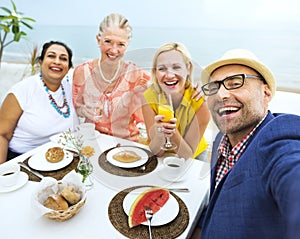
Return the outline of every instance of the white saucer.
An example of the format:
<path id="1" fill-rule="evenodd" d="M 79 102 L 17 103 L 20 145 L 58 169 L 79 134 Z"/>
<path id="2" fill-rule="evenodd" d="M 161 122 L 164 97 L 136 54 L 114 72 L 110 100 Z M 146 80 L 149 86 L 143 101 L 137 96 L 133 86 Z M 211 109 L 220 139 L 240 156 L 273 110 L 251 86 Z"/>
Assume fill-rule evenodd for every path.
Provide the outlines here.
<path id="1" fill-rule="evenodd" d="M 0 193 L 5 193 L 17 190 L 18 189 L 25 185 L 28 181 L 29 177 L 27 176 L 29 175 L 24 172 L 20 172 L 20 174 L 16 184 L 12 186 L 8 187 L 7 187 L 0 185 Z"/>

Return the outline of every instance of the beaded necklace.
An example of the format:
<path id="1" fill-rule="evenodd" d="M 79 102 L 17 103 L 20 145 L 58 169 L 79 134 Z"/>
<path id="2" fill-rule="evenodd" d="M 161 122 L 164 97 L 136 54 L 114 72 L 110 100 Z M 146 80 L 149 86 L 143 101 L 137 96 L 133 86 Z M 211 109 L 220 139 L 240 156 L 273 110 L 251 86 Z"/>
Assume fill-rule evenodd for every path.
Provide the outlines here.
<path id="1" fill-rule="evenodd" d="M 106 79 L 104 75 L 103 74 L 101 67 L 100 61 L 100 57 L 98 61 L 98 66 L 100 74 L 104 82 L 105 80 L 105 82 L 110 84 L 114 81 L 115 81 L 120 69 L 121 63 L 119 60 L 118 65 L 118 66 L 116 71 L 114 75 L 110 80 Z"/>
<path id="2" fill-rule="evenodd" d="M 65 94 L 65 91 L 63 85 L 61 84 L 62 93 L 63 97 L 63 105 L 61 106 L 58 105 L 52 95 L 50 94 L 49 89 L 42 78 L 42 74 L 40 74 L 40 79 L 42 82 L 46 92 L 47 92 L 50 103 L 54 108 L 57 112 L 65 118 L 68 118 L 70 115 L 70 108 L 67 101 Z"/>

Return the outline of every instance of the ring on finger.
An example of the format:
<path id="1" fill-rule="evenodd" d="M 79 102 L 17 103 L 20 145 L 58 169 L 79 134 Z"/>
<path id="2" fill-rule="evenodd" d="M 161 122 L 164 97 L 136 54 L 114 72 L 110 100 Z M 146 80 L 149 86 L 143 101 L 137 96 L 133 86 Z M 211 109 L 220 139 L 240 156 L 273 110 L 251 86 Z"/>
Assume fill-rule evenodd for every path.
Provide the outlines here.
<path id="1" fill-rule="evenodd" d="M 160 126 L 157 127 L 157 132 L 161 133 L 162 131 L 162 127 Z"/>

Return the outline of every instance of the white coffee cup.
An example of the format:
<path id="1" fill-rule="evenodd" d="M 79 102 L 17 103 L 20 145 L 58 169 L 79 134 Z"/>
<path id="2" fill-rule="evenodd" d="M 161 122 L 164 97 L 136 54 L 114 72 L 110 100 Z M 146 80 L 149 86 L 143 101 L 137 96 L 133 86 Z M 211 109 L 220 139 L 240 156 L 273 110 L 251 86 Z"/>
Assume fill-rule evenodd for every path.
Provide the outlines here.
<path id="1" fill-rule="evenodd" d="M 16 163 L 12 163 L 8 162 L 10 163 L 5 163 L 0 165 L 0 185 L 5 187 L 9 187 L 15 185 L 17 182 L 20 172 L 20 165 Z"/>
<path id="2" fill-rule="evenodd" d="M 95 124 L 93 123 L 82 123 L 77 126 L 78 133 L 82 135 L 85 139 L 93 139 L 95 136 Z"/>
<path id="3" fill-rule="evenodd" d="M 169 156 L 171 157 L 166 157 L 163 161 L 163 172 L 162 172 L 165 179 L 173 181 L 175 181 L 182 177 L 185 172 L 185 160 L 186 159 L 173 156 Z"/>

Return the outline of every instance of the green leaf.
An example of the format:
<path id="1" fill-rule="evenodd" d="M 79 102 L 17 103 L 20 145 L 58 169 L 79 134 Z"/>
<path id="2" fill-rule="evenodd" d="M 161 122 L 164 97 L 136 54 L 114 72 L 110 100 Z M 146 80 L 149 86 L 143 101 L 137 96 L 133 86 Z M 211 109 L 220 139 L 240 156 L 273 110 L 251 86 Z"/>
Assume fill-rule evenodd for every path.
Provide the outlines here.
<path id="1" fill-rule="evenodd" d="M 28 28 L 31 29 L 33 29 L 33 27 L 27 23 L 23 21 L 20 22 Z"/>
<path id="2" fill-rule="evenodd" d="M 21 31 L 20 33 L 22 36 L 26 36 L 27 34 L 25 32 Z"/>
<path id="3" fill-rule="evenodd" d="M 19 33 L 20 30 L 19 25 L 13 25 L 12 28 L 12 32 L 15 34 Z"/>
<path id="4" fill-rule="evenodd" d="M 14 17 L 10 16 L 2 16 L 4 17 L 0 20 L 10 20 Z"/>
<path id="5" fill-rule="evenodd" d="M 14 37 L 14 41 L 19 42 L 22 36 L 21 32 L 19 32 L 15 34 Z"/>
<path id="6" fill-rule="evenodd" d="M 7 26 L 3 24 L 0 24 L 0 28 L 1 28 L 7 33 L 11 32 L 10 31 L 10 28 Z"/>
<path id="7" fill-rule="evenodd" d="M 8 8 L 4 7 L 0 7 L 1 9 L 5 11 L 9 14 L 11 14 L 11 12 Z"/>
<path id="8" fill-rule="evenodd" d="M 17 12 L 16 6 L 14 2 L 11 0 L 11 2 L 13 6 L 14 11 Z"/>
<path id="9" fill-rule="evenodd" d="M 27 17 L 23 17 L 22 20 L 25 21 L 29 21 L 36 22 L 36 20 L 32 18 Z"/>
<path id="10" fill-rule="evenodd" d="M 19 18 L 16 16 L 12 15 L 11 14 L 10 19 L 12 19 L 12 21 L 19 21 Z"/>

